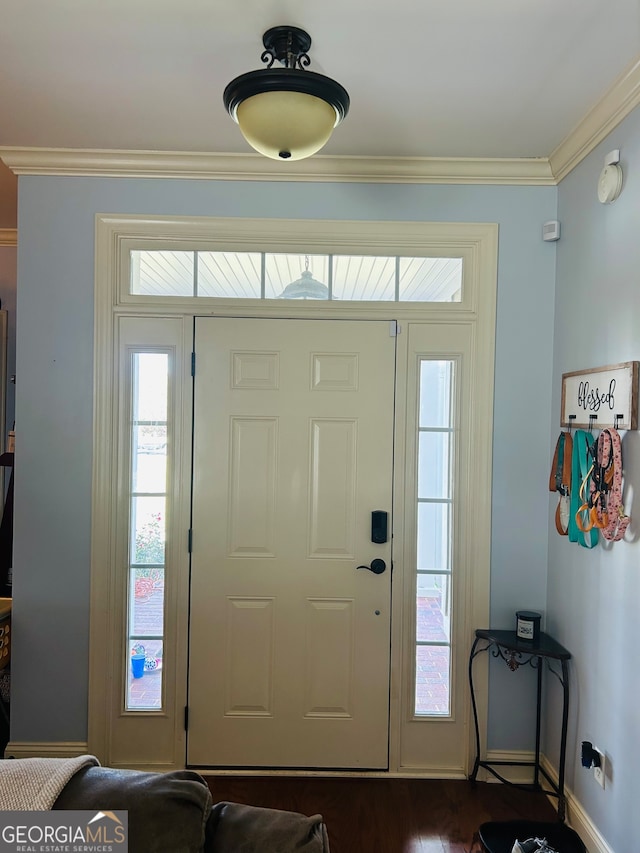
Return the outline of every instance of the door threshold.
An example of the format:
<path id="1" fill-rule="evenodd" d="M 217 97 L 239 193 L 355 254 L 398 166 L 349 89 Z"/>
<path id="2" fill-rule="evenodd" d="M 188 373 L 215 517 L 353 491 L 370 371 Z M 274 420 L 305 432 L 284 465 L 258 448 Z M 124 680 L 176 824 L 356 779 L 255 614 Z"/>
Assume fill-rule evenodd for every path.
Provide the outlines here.
<path id="1" fill-rule="evenodd" d="M 187 765 L 188 769 L 198 773 L 203 776 L 271 777 L 341 778 L 407 778 L 467 780 L 468 776 L 464 772 L 455 770 L 445 772 L 426 769 L 396 770 L 367 770 L 357 769 L 339 770 L 317 769 L 274 769 L 270 768 L 250 769 L 202 767 Z"/>

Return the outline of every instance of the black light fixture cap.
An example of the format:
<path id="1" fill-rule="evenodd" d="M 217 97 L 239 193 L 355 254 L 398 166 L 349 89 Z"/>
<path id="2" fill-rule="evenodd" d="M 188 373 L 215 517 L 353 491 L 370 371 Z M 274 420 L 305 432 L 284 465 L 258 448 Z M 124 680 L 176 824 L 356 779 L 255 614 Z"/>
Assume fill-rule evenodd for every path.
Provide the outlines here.
<path id="1" fill-rule="evenodd" d="M 336 124 L 342 121 L 349 111 L 350 101 L 348 93 L 340 84 L 328 77 L 314 72 L 286 68 L 282 69 L 263 69 L 243 74 L 231 81 L 226 87 L 223 94 L 223 104 L 233 119 L 237 121 L 236 112 L 239 105 L 250 97 L 267 92 L 288 91 L 311 95 L 319 98 L 330 104 L 336 111 Z"/>
<path id="2" fill-rule="evenodd" d="M 263 34 L 263 44 L 265 48 L 275 59 L 286 64 L 290 53 L 296 59 L 307 53 L 312 43 L 310 35 L 304 30 L 297 27 L 284 25 L 270 28 Z"/>

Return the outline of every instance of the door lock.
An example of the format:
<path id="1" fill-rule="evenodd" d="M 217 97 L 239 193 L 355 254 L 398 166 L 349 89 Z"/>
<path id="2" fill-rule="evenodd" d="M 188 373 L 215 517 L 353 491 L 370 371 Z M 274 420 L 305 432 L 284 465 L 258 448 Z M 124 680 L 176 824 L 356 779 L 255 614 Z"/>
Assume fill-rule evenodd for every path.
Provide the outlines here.
<path id="1" fill-rule="evenodd" d="M 371 542 L 378 544 L 382 544 L 388 542 L 388 512 L 381 510 L 374 510 L 371 514 Z"/>

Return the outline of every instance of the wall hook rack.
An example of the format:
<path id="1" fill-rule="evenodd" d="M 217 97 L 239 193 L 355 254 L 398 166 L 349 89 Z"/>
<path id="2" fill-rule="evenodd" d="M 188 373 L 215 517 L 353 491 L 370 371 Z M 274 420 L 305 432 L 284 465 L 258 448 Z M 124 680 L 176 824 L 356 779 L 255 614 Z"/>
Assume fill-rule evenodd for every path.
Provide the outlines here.
<path id="1" fill-rule="evenodd" d="M 614 427 L 619 430 L 638 430 L 638 383 L 640 362 L 634 361 L 609 366 L 565 373 L 562 378 L 561 426 L 579 429 L 594 429 L 596 419 L 598 428 Z"/>

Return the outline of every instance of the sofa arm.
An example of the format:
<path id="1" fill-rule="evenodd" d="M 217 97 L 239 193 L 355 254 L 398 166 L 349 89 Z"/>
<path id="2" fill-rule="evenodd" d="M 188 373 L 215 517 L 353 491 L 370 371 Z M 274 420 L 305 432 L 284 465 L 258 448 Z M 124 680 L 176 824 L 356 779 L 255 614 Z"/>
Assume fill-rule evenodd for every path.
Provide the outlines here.
<path id="1" fill-rule="evenodd" d="M 55 802 L 53 809 L 128 810 L 129 850 L 133 853 L 202 853 L 205 841 L 205 829 L 212 805 L 210 792 L 203 778 L 193 771 L 175 771 L 168 773 L 149 773 L 140 771 L 124 770 L 97 766 L 82 769 L 69 781 Z"/>
<path id="2" fill-rule="evenodd" d="M 207 853 L 329 853 L 329 843 L 325 825 L 320 814 L 308 817 L 299 813 L 226 802 L 221 802 L 214 805 L 208 824 L 206 849 Z"/>

